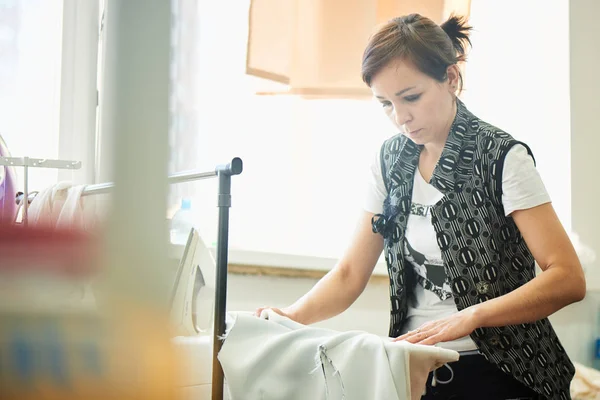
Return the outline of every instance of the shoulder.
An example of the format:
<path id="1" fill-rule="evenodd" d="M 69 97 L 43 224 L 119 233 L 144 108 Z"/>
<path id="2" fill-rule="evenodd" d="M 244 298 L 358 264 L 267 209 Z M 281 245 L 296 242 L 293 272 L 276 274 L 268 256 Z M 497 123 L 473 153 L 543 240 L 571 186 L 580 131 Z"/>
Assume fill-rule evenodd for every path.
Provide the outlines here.
<path id="1" fill-rule="evenodd" d="M 491 124 L 480 119 L 476 118 L 476 120 L 473 124 L 478 140 L 477 140 L 480 145 L 492 142 L 493 143 L 502 144 L 506 142 L 514 142 L 516 141 L 510 134 L 503 130 Z"/>
<path id="2" fill-rule="evenodd" d="M 516 141 L 515 145 L 511 147 L 507 153 L 505 160 L 505 164 L 517 167 L 518 166 L 531 165 L 535 166 L 535 161 L 532 153 L 529 147 L 524 143 Z"/>
<path id="3" fill-rule="evenodd" d="M 389 138 L 384 141 L 381 147 L 381 154 L 389 154 L 393 155 L 395 154 L 399 154 L 401 150 L 405 145 L 408 139 L 401 133 L 399 133 Z"/>
<path id="4" fill-rule="evenodd" d="M 527 144 L 516 139 L 511 135 L 505 131 L 485 121 L 476 118 L 476 121 L 472 124 L 474 136 L 474 140 L 477 148 L 481 154 L 491 154 L 487 157 L 492 161 L 499 161 L 504 162 L 510 153 L 510 158 L 523 160 L 530 157 L 533 158 L 531 150 Z"/>
<path id="5" fill-rule="evenodd" d="M 406 136 L 400 133 L 385 140 L 381 146 L 378 155 L 378 160 L 380 163 L 382 170 L 385 176 L 387 171 L 391 168 L 400 157 L 403 151 L 407 147 L 408 141 Z"/>
<path id="6" fill-rule="evenodd" d="M 408 140 L 406 136 L 400 133 L 385 140 L 381 146 L 378 156 L 379 168 L 386 190 L 389 191 L 390 189 L 389 185 L 390 177 L 389 175 L 401 159 L 406 160 L 412 157 L 412 156 L 418 153 L 412 149 L 417 146 Z"/>

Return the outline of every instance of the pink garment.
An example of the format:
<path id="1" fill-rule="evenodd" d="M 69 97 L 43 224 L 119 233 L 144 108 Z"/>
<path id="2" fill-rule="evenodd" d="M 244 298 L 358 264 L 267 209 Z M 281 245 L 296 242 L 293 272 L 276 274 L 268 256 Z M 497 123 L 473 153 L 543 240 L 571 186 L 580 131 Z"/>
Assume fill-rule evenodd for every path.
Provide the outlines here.
<path id="1" fill-rule="evenodd" d="M 0 166 L 0 224 L 9 223 L 14 223 L 16 218 L 17 206 L 15 200 L 17 191 L 16 186 L 16 173 L 14 167 L 8 166 Z M 8 147 L 0 135 L 0 157 L 11 157 Z"/>

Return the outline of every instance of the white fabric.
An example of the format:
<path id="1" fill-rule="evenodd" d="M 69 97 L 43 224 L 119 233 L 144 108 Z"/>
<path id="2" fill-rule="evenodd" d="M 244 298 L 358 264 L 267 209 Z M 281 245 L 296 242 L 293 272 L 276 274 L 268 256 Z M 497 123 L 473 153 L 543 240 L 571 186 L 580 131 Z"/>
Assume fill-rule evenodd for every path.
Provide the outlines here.
<path id="1" fill-rule="evenodd" d="M 71 185 L 67 182 L 60 182 L 56 184 L 40 191 L 35 197 L 28 209 L 28 223 L 31 225 L 36 225 L 43 224 L 55 226 L 56 221 L 60 212 L 62 206 L 55 205 L 59 193 L 64 195 L 64 191 L 67 191 Z"/>
<path id="2" fill-rule="evenodd" d="M 228 333 L 218 357 L 223 368 L 231 400 L 269 400 L 274 399 L 299 400 L 342 399 L 346 400 L 383 399 L 391 400 L 419 399 L 424 390 L 428 373 L 446 363 L 458 360 L 459 353 L 431 346 L 416 345 L 405 342 L 393 342 L 389 339 L 358 331 L 338 332 L 332 330 L 305 326 L 278 315 L 268 310 L 264 315 L 269 319 L 257 318 L 248 313 L 229 313 Z"/>
<path id="3" fill-rule="evenodd" d="M 409 306 L 405 331 L 416 329 L 424 323 L 449 316 L 457 311 L 449 286 L 443 283 L 444 277 L 440 277 L 440 271 L 435 267 L 443 268 L 441 251 L 437 243 L 435 231 L 431 223 L 431 216 L 428 212 L 426 216 L 410 215 L 407 223 L 406 238 L 410 248 L 406 248 L 407 260 L 419 275 L 425 278 L 431 283 L 437 282 L 438 294 L 417 284 L 414 293 L 414 298 L 409 300 Z M 508 150 L 502 175 L 503 189 L 502 202 L 507 216 L 516 210 L 526 209 L 550 202 L 550 198 L 531 157 L 524 146 L 517 145 Z M 380 153 L 378 151 L 372 163 L 364 207 L 365 210 L 376 214 L 382 212 L 383 203 L 387 194 L 381 171 Z M 425 180 L 417 169 L 415 173 L 412 203 L 432 206 L 443 198 L 443 194 Z M 459 351 L 472 350 L 476 349 L 476 345 L 468 336 L 452 342 L 439 343 L 439 346 Z"/>
<path id="4" fill-rule="evenodd" d="M 32 226 L 44 226 L 54 228 L 74 228 L 86 230 L 92 230 L 95 224 L 95 203 L 92 201 L 87 204 L 85 210 L 82 201 L 82 193 L 85 187 L 84 185 L 73 186 L 70 182 L 60 182 L 39 192 L 35 197 L 28 209 L 28 224 Z M 66 304 L 95 308 L 95 298 L 89 282 L 74 282 L 66 287 L 66 293 L 53 293 L 53 298 L 63 299 Z"/>
<path id="5" fill-rule="evenodd" d="M 576 362 L 574 362 L 575 370 L 575 375 L 571 383 L 570 389 L 570 393 L 573 400 L 600 400 L 600 371 L 583 365 Z"/>
<path id="6" fill-rule="evenodd" d="M 84 185 L 71 186 L 68 190 L 66 199 L 60 211 L 56 224 L 57 227 L 68 227 L 77 226 L 85 229 L 83 206 L 82 201 L 82 193 L 85 187 Z"/>
<path id="7" fill-rule="evenodd" d="M 526 148 L 521 145 L 515 145 L 507 154 L 503 171 L 502 180 L 502 191 L 503 189 L 502 202 L 507 217 L 514 211 L 532 208 L 542 204 L 549 203 L 551 199 L 535 166 L 533 159 L 528 153 Z"/>
<path id="8" fill-rule="evenodd" d="M 196 336 L 180 336 L 174 337 L 171 341 L 175 348 L 175 351 L 181 366 L 179 374 L 177 374 L 177 386 L 188 386 L 212 383 L 212 362 L 213 340 L 212 335 L 198 335 Z"/>
<path id="9" fill-rule="evenodd" d="M 77 228 L 89 230 L 93 228 L 95 222 L 94 205 L 92 198 L 86 204 L 84 209 L 82 197 L 82 193 L 85 187 L 84 185 L 73 186 L 70 182 L 60 182 L 39 192 L 35 197 L 28 210 L 28 223 L 31 225 L 44 225 L 57 228 Z"/>
<path id="10" fill-rule="evenodd" d="M 204 334 L 206 335 L 184 336 L 178 336 L 171 339 L 171 343 L 173 344 L 178 365 L 178 372 L 175 377 L 178 396 L 176 398 L 179 400 L 210 400 L 212 389 L 212 368 L 213 346 L 213 338 L 212 334 Z M 225 384 L 223 400 L 230 400 L 228 390 Z"/>

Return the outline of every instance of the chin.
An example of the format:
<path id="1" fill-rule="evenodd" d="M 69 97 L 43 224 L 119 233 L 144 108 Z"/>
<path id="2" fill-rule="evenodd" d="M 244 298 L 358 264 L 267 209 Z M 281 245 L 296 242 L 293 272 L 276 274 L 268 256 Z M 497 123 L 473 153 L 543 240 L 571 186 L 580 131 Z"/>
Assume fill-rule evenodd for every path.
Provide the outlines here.
<path id="1" fill-rule="evenodd" d="M 407 138 L 417 145 L 425 145 L 427 142 L 428 141 L 421 137 L 413 137 L 409 134 L 404 134 Z"/>

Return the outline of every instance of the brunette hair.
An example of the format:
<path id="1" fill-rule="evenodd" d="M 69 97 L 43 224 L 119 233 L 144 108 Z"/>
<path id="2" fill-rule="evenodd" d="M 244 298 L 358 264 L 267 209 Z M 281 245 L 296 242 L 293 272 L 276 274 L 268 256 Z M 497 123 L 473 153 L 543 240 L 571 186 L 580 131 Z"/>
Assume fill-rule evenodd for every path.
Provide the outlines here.
<path id="1" fill-rule="evenodd" d="M 467 45 L 471 46 L 469 35 L 472 27 L 467 24 L 465 17 L 451 15 L 449 19 L 440 26 L 428 18 L 415 13 L 393 19 L 384 25 L 371 37 L 363 55 L 362 64 L 362 79 L 369 87 L 374 76 L 391 61 L 397 59 L 406 59 L 413 63 L 420 71 L 438 81 L 443 83 L 447 78 L 447 67 L 466 60 Z M 459 92 L 462 91 L 463 82 L 462 75 L 459 71 Z"/>

